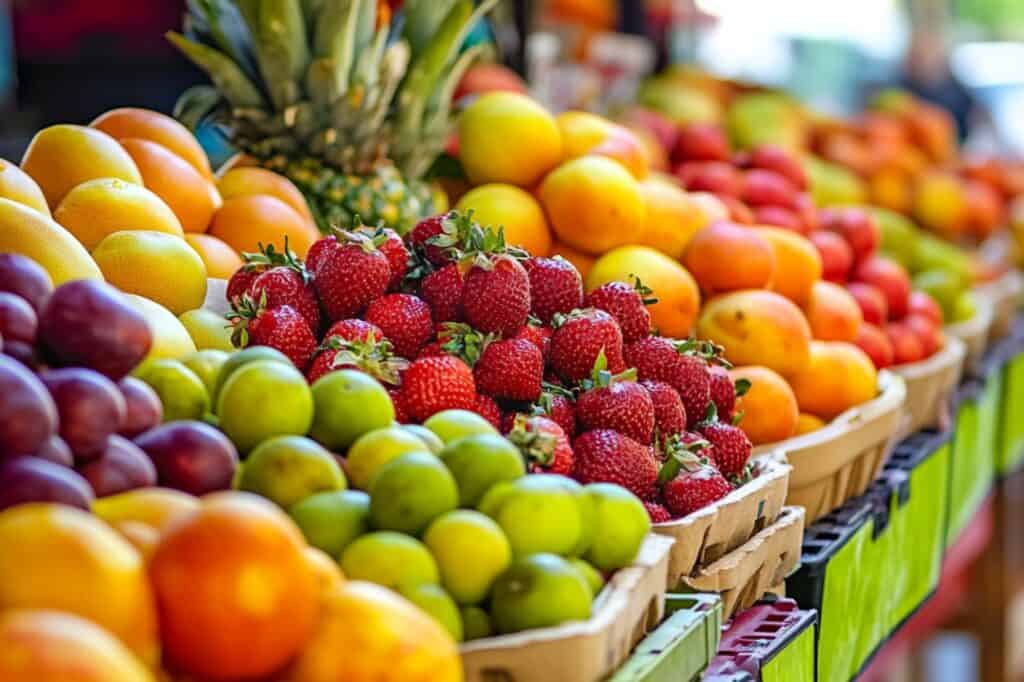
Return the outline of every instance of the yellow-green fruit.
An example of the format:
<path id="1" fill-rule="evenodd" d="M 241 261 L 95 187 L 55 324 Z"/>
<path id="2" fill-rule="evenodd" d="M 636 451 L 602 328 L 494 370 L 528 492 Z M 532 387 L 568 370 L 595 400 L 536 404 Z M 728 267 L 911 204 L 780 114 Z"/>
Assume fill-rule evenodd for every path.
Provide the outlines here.
<path id="1" fill-rule="evenodd" d="M 199 377 L 211 398 L 217 385 L 221 369 L 229 357 L 228 352 L 212 349 L 200 349 L 181 358 L 182 363 Z"/>
<path id="2" fill-rule="evenodd" d="M 179 320 L 190 336 L 198 349 L 207 349 L 231 352 L 235 350 L 234 346 L 231 341 L 231 331 L 230 326 L 224 317 L 208 309 L 199 308 L 187 311 L 179 315 Z"/>
<path id="3" fill-rule="evenodd" d="M 188 332 L 179 320 L 168 310 L 159 304 L 146 298 L 132 294 L 126 294 L 129 301 L 146 319 L 152 333 L 153 342 L 146 360 L 164 358 L 177 359 L 196 351 L 196 347 Z"/>
<path id="4" fill-rule="evenodd" d="M 164 306 L 176 315 L 202 306 L 206 298 L 207 276 L 205 265 L 200 257 L 183 238 L 157 231 L 122 231 L 111 234 L 102 240 L 93 252 L 93 257 L 107 280 L 125 292 L 144 296 Z"/>
<path id="5" fill-rule="evenodd" d="M 393 426 L 372 431 L 361 436 L 349 449 L 346 459 L 346 469 L 353 484 L 356 488 L 367 490 L 372 479 L 381 466 L 402 455 L 412 452 L 428 452 L 429 448 L 421 438 L 397 426 Z"/>
<path id="6" fill-rule="evenodd" d="M 459 604 L 464 606 L 478 604 L 486 598 L 494 580 L 508 568 L 512 558 L 510 544 L 501 528 L 488 516 L 474 510 L 456 510 L 443 515 L 432 522 L 424 535 L 424 541 L 438 565 L 443 586 Z M 473 557 L 473 561 L 467 561 L 467 557 Z"/>
<path id="7" fill-rule="evenodd" d="M 51 217 L 50 209 L 42 192 L 37 183 L 26 173 L 13 163 L 0 159 L 0 197 L 12 200 L 35 210 L 47 217 Z"/>
<path id="8" fill-rule="evenodd" d="M 88 252 L 74 236 L 54 221 L 37 210 L 8 199 L 0 198 L 0 252 L 21 254 L 34 260 L 47 271 L 56 286 L 73 279 L 103 279 L 103 274 Z"/>
<path id="9" fill-rule="evenodd" d="M 184 233 L 178 219 L 164 201 L 154 193 L 142 186 L 114 178 L 97 178 L 83 183 L 75 187 L 67 194 L 54 211 L 54 219 L 78 238 L 87 249 L 93 249 L 108 235 L 118 231 L 135 230 L 156 231 L 183 237 Z"/>
<path id="10" fill-rule="evenodd" d="M 135 375 L 150 386 L 160 398 L 163 408 L 163 418 L 165 422 L 181 420 L 198 420 L 211 410 L 210 397 L 202 380 L 193 371 L 177 360 L 161 359 L 143 363 L 135 370 Z"/>

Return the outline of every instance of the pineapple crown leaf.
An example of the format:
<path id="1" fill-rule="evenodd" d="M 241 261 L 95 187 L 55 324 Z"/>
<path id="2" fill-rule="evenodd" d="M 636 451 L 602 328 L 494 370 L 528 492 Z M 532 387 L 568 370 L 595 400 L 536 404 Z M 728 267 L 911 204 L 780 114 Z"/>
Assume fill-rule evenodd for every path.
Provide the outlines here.
<path id="1" fill-rule="evenodd" d="M 516 415 L 513 427 L 506 437 L 511 442 L 520 450 L 527 464 L 535 463 L 542 467 L 547 467 L 552 463 L 557 445 L 557 438 L 550 434 L 530 429 L 529 416 L 521 413 Z"/>
<path id="2" fill-rule="evenodd" d="M 633 280 L 633 289 L 639 294 L 644 305 L 647 306 L 657 304 L 659 299 L 655 297 L 653 289 L 644 284 L 638 275 L 632 273 L 628 276 Z"/>
<path id="3" fill-rule="evenodd" d="M 659 470 L 658 482 L 663 485 L 675 478 L 683 471 L 694 472 L 709 464 L 709 460 L 699 455 L 700 451 L 710 447 L 710 443 L 703 439 L 697 440 L 686 444 L 677 433 L 664 440 L 663 444 L 664 462 Z"/>
<path id="4" fill-rule="evenodd" d="M 734 392 L 737 397 L 742 397 L 749 391 L 752 386 L 752 382 L 748 379 L 744 378 L 739 378 L 734 383 Z"/>

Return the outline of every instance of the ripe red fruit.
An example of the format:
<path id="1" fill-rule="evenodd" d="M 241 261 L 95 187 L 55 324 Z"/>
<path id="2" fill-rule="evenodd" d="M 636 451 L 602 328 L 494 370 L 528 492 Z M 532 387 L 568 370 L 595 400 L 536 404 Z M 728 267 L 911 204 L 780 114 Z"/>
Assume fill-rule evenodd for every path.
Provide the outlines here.
<path id="1" fill-rule="evenodd" d="M 920 315 L 931 320 L 936 325 L 940 326 L 944 323 L 944 318 L 942 309 L 935 299 L 928 294 L 922 291 L 912 291 L 909 298 L 908 305 L 908 315 Z"/>
<path id="2" fill-rule="evenodd" d="M 663 486 L 663 495 L 667 507 L 675 517 L 684 517 L 719 500 L 731 492 L 732 487 L 719 471 L 712 466 L 705 464 L 682 470 L 678 475 Z"/>
<path id="3" fill-rule="evenodd" d="M 370 303 L 365 314 L 366 321 L 378 327 L 392 344 L 396 353 L 402 357 L 414 358 L 433 335 L 434 327 L 429 306 L 421 299 L 413 295 L 396 293 L 386 295 Z"/>
<path id="4" fill-rule="evenodd" d="M 902 321 L 918 338 L 921 343 L 924 358 L 930 357 L 943 347 L 945 343 L 945 338 L 941 326 L 935 323 L 932 319 L 919 314 L 910 314 Z"/>
<path id="5" fill-rule="evenodd" d="M 487 344 L 475 365 L 474 374 L 478 391 L 496 397 L 522 401 L 534 401 L 540 396 L 544 365 L 542 353 L 533 343 L 522 339 L 508 339 Z"/>
<path id="6" fill-rule="evenodd" d="M 317 348 L 317 340 L 305 319 L 297 310 L 289 305 L 283 305 L 272 308 L 266 308 L 254 304 L 247 296 L 243 296 L 229 317 L 235 328 L 233 334 L 237 346 L 261 345 L 268 346 L 280 351 L 290 359 L 300 371 L 305 371 Z"/>
<path id="7" fill-rule="evenodd" d="M 556 313 L 566 314 L 577 308 L 581 307 L 583 299 L 583 283 L 579 272 L 571 263 L 561 257 L 549 258 L 534 257 L 526 260 L 523 264 L 528 274 L 530 286 L 531 304 L 530 313 L 547 325 Z"/>
<path id="8" fill-rule="evenodd" d="M 409 254 L 402 239 L 394 230 L 385 227 L 377 228 L 364 227 L 359 230 L 372 237 L 378 244 L 378 248 L 388 261 L 391 274 L 387 289 L 392 291 L 399 289 L 405 277 L 408 268 Z"/>
<path id="9" fill-rule="evenodd" d="M 885 296 L 890 319 L 897 320 L 901 319 L 907 314 L 911 289 L 910 277 L 905 268 L 889 258 L 874 256 L 860 263 L 854 270 L 853 279 L 876 286 Z"/>
<path id="10" fill-rule="evenodd" d="M 502 412 L 500 407 L 491 396 L 483 394 L 478 394 L 472 411 L 486 419 L 491 425 L 500 430 L 502 422 Z"/>
<path id="11" fill-rule="evenodd" d="M 463 317 L 462 300 L 463 296 L 464 278 L 458 266 L 454 263 L 447 265 L 425 277 L 420 284 L 420 297 L 430 306 L 435 323 L 462 321 Z"/>
<path id="12" fill-rule="evenodd" d="M 924 358 L 924 347 L 917 335 L 911 328 L 902 322 L 886 324 L 885 331 L 893 347 L 894 355 L 893 364 L 900 365 L 919 361 Z"/>
<path id="13" fill-rule="evenodd" d="M 364 235 L 349 233 L 347 242 L 325 253 L 315 272 L 315 288 L 329 319 L 334 320 L 357 316 L 372 301 L 384 295 L 391 277 L 390 267 L 384 254 L 376 248 L 373 241 Z"/>
<path id="14" fill-rule="evenodd" d="M 774 205 L 763 205 L 755 208 L 753 212 L 754 220 L 756 224 L 770 225 L 780 227 L 802 234 L 807 234 L 808 231 L 800 217 L 797 213 L 790 209 Z"/>
<path id="15" fill-rule="evenodd" d="M 720 422 L 712 422 L 700 428 L 700 434 L 712 445 L 711 458 L 722 474 L 726 476 L 732 476 L 739 475 L 743 470 L 752 452 L 752 444 L 746 434 L 738 427 L 731 424 Z"/>
<path id="16" fill-rule="evenodd" d="M 582 483 L 604 482 L 618 484 L 644 500 L 652 499 L 656 492 L 658 465 L 651 449 L 614 430 L 602 429 L 585 432 L 572 443 L 575 459 L 574 477 Z"/>
<path id="17" fill-rule="evenodd" d="M 656 440 L 660 443 L 664 438 L 684 432 L 686 428 L 686 412 L 678 393 L 674 388 L 664 382 L 648 380 L 644 380 L 639 383 L 646 389 L 651 398 L 655 417 Z"/>
<path id="18" fill-rule="evenodd" d="M 665 506 L 657 502 L 644 501 L 643 504 L 648 513 L 652 523 L 664 523 L 672 520 L 671 514 Z"/>
<path id="19" fill-rule="evenodd" d="M 837 208 L 833 209 L 822 209 L 819 213 L 820 228 L 836 232 L 845 239 L 852 249 L 855 263 L 859 263 L 872 256 L 878 248 L 881 237 L 881 231 L 875 219 L 868 213 L 861 209 L 855 208 Z"/>
<path id="20" fill-rule="evenodd" d="M 411 418 L 417 421 L 423 421 L 438 412 L 448 409 L 473 410 L 476 404 L 476 390 L 472 370 L 460 359 L 450 356 L 420 358 L 413 361 L 403 375 L 401 398 L 403 406 Z"/>
<path id="21" fill-rule="evenodd" d="M 359 341 L 380 340 L 384 338 L 384 335 L 380 328 L 375 325 L 360 319 L 354 318 L 350 318 L 337 321 L 329 327 L 323 338 L 328 339 L 333 336 L 336 336 L 343 340 L 352 341 Z"/>
<path id="22" fill-rule="evenodd" d="M 541 352 L 542 356 L 546 362 L 549 355 L 551 337 L 553 332 L 550 327 L 543 327 L 532 324 L 526 324 L 518 331 L 513 338 L 526 340 L 536 346 Z"/>
<path id="23" fill-rule="evenodd" d="M 809 238 L 818 251 L 822 261 L 822 278 L 827 281 L 842 284 L 846 282 L 853 264 L 853 251 L 845 239 L 835 232 L 821 230 L 810 233 Z"/>
<path id="24" fill-rule="evenodd" d="M 796 199 L 798 190 L 787 178 L 773 171 L 758 169 L 754 169 L 744 173 L 741 193 L 739 198 L 753 206 L 777 206 L 792 210 L 798 210 Z"/>
<path id="25" fill-rule="evenodd" d="M 750 207 L 735 197 L 723 194 L 716 194 L 716 196 L 727 208 L 729 212 L 729 220 L 735 223 L 746 225 L 751 225 L 755 224 L 755 216 Z"/>
<path id="26" fill-rule="evenodd" d="M 428 243 L 429 240 L 444 234 L 444 224 L 448 217 L 446 213 L 422 219 L 410 232 L 408 238 L 410 245 L 421 248 L 429 261 L 435 265 L 443 265 L 449 260 L 445 249 Z"/>
<path id="27" fill-rule="evenodd" d="M 510 441 L 518 447 L 527 461 L 530 472 L 570 475 L 574 467 L 574 454 L 568 435 L 555 421 L 543 416 L 529 416 L 520 414 L 516 415 L 507 436 Z"/>
<path id="28" fill-rule="evenodd" d="M 250 292 L 250 287 L 259 275 L 273 268 L 280 266 L 290 266 L 297 270 L 300 274 L 304 274 L 304 268 L 309 272 L 313 272 L 312 264 L 308 256 L 336 242 L 334 237 L 321 239 L 314 243 L 307 255 L 307 260 L 305 264 L 290 251 L 286 241 L 284 252 L 278 252 L 273 244 L 265 246 L 261 244 L 258 252 L 244 254 L 245 264 L 230 277 L 227 285 L 226 298 L 228 302 L 234 302 L 242 295 Z"/>
<path id="29" fill-rule="evenodd" d="M 751 168 L 755 168 L 772 171 L 782 176 L 799 191 L 804 191 L 808 189 L 808 181 L 802 165 L 793 155 L 780 147 L 768 144 L 764 144 L 756 147 L 749 152 L 746 159 L 746 165 Z"/>
<path id="30" fill-rule="evenodd" d="M 236 301 L 244 294 L 248 291 L 250 286 L 255 280 L 266 268 L 264 267 L 259 268 L 244 266 L 232 274 L 228 281 L 226 291 L 226 299 L 230 302 Z"/>
<path id="31" fill-rule="evenodd" d="M 600 309 L 611 315 L 619 324 L 624 343 L 629 344 L 650 334 L 651 316 L 646 306 L 650 303 L 655 303 L 657 299 L 650 298 L 653 292 L 642 284 L 638 277 L 633 286 L 624 282 L 608 282 L 590 292 L 584 300 L 585 307 Z"/>
<path id="32" fill-rule="evenodd" d="M 19 342 L 31 345 L 35 343 L 38 321 L 36 312 L 26 300 L 14 294 L 0 291 L 0 345 L 13 342 Z"/>
<path id="33" fill-rule="evenodd" d="M 400 389 L 395 388 L 391 388 L 387 390 L 391 399 L 395 413 L 395 421 L 400 424 L 405 424 L 410 423 L 409 415 L 406 411 L 402 402 L 401 393 Z"/>
<path id="34" fill-rule="evenodd" d="M 575 404 L 567 392 L 558 392 L 546 389 L 533 407 L 533 414 L 547 416 L 557 423 L 570 438 L 577 434 L 577 425 Z"/>
<path id="35" fill-rule="evenodd" d="M 692 161 L 682 163 L 677 166 L 674 173 L 685 189 L 692 192 L 703 191 L 734 197 L 739 197 L 743 186 L 743 177 L 739 170 L 729 163 L 718 161 Z"/>
<path id="36" fill-rule="evenodd" d="M 578 395 L 576 403 L 576 415 L 580 428 L 585 431 L 599 429 L 611 429 L 619 432 L 642 444 L 646 445 L 652 442 L 655 424 L 655 417 L 653 401 L 645 388 L 631 379 L 613 379 L 609 382 L 598 385 Z"/>
<path id="37" fill-rule="evenodd" d="M 811 195 L 806 192 L 801 192 L 796 197 L 797 212 L 808 233 L 813 232 L 819 229 L 818 209 Z"/>
<path id="38" fill-rule="evenodd" d="M 622 333 L 616 321 L 606 312 L 594 309 L 584 309 L 570 314 L 555 330 L 551 338 L 550 364 L 556 373 L 568 384 L 574 384 L 588 377 L 597 360 L 598 356 L 603 350 L 609 372 L 618 373 L 624 370 Z"/>
<path id="39" fill-rule="evenodd" d="M 296 262 L 296 265 L 273 267 L 259 274 L 252 282 L 247 291 L 252 300 L 263 304 L 268 308 L 274 308 L 283 305 L 288 305 L 296 309 L 304 318 L 312 331 L 317 332 L 320 328 L 320 308 L 315 291 L 302 264 Z"/>
<path id="40" fill-rule="evenodd" d="M 345 339 L 337 335 L 326 337 L 323 348 L 314 358 L 306 374 L 308 382 L 312 384 L 325 374 L 342 369 L 357 369 L 375 378 L 385 385 L 397 386 L 400 382 L 401 372 L 409 365 L 405 359 L 395 357 L 390 341 L 378 341 L 378 337 Z"/>
<path id="41" fill-rule="evenodd" d="M 466 319 L 473 328 L 485 333 L 498 333 L 511 336 L 526 324 L 531 306 L 530 281 L 526 271 L 514 257 L 502 254 L 488 257 L 484 264 L 476 263 L 466 275 L 462 298 L 463 307 Z"/>
<path id="42" fill-rule="evenodd" d="M 337 237 L 333 235 L 328 235 L 318 240 L 312 244 L 307 252 L 305 262 L 306 268 L 312 273 L 316 272 L 326 253 L 338 245 Z M 229 299 L 231 298 L 229 291 Z"/>
<path id="43" fill-rule="evenodd" d="M 47 299 L 52 292 L 54 287 L 48 273 L 37 263 L 28 257 L 15 253 L 0 254 L 0 291 L 11 293 L 26 300 L 37 314 L 41 313 Z"/>
<path id="44" fill-rule="evenodd" d="M 894 361 L 894 350 L 893 345 L 884 331 L 875 325 L 864 322 L 860 327 L 854 343 L 869 356 L 877 370 L 891 366 Z"/>
<path id="45" fill-rule="evenodd" d="M 719 419 L 726 421 L 731 421 L 735 410 L 736 389 L 734 383 L 727 370 L 723 366 L 713 365 L 708 368 L 710 380 L 710 397 L 715 406 Z"/>
<path id="46" fill-rule="evenodd" d="M 852 282 L 847 284 L 846 288 L 861 309 L 863 321 L 877 326 L 884 325 L 888 319 L 888 306 L 886 297 L 880 289 L 873 285 L 861 282 Z"/>
<path id="47" fill-rule="evenodd" d="M 711 124 L 691 123 L 680 128 L 674 151 L 674 159 L 678 161 L 717 161 L 728 162 L 730 154 L 728 139 L 720 126 Z"/>
<path id="48" fill-rule="evenodd" d="M 703 419 L 710 401 L 711 380 L 706 361 L 688 354 L 686 342 L 676 342 L 660 337 L 647 337 L 626 347 L 624 354 L 627 365 L 636 368 L 640 379 L 663 381 L 673 387 L 679 394 L 685 409 L 688 427 L 691 427 Z"/>

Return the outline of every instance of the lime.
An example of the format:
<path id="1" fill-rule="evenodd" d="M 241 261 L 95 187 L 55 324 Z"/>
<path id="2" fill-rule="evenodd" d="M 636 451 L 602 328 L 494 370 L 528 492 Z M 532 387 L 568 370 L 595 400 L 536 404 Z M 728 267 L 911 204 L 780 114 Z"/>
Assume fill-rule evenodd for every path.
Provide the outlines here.
<path id="1" fill-rule="evenodd" d="M 199 308 L 187 311 L 179 315 L 179 320 L 187 331 L 198 349 L 212 349 L 230 352 L 235 349 L 232 343 L 230 326 L 224 317 L 208 309 Z"/>
<path id="2" fill-rule="evenodd" d="M 240 452 L 246 453 L 265 440 L 278 435 L 303 435 L 308 432 L 313 419 L 313 398 L 305 378 L 290 362 L 286 364 L 271 359 L 249 363 L 234 371 L 221 390 L 217 405 L 220 429 L 233 441 Z"/>
<path id="3" fill-rule="evenodd" d="M 200 420 L 211 406 L 208 392 L 199 376 L 178 360 L 158 359 L 145 362 L 135 373 L 157 393 L 163 406 L 163 418 L 165 422 L 181 420 Z"/>
<path id="4" fill-rule="evenodd" d="M 450 595 L 440 585 L 425 583 L 413 585 L 400 585 L 398 591 L 401 595 L 439 622 L 449 633 L 455 641 L 460 642 L 464 640 L 464 629 L 460 611 Z"/>
<path id="5" fill-rule="evenodd" d="M 557 625 L 570 621 L 586 620 L 591 616 L 592 590 L 578 570 L 561 557 L 546 552 L 519 557 L 504 574 L 497 579 L 492 592 L 491 609 L 492 622 L 499 633 L 508 633 Z"/>
<path id="6" fill-rule="evenodd" d="M 489 637 L 493 634 L 490 618 L 487 612 L 481 608 L 476 606 L 461 608 L 461 615 L 463 623 L 464 635 L 464 640 L 467 641 Z"/>
<path id="7" fill-rule="evenodd" d="M 594 502 L 597 526 L 601 531 L 595 534 L 591 545 L 585 556 L 586 560 L 600 570 L 611 571 L 629 565 L 635 560 L 644 539 L 650 530 L 650 518 L 640 500 L 630 492 L 618 485 L 606 483 L 596 483 L 585 486 L 586 494 Z"/>
<path id="8" fill-rule="evenodd" d="M 470 605 L 483 602 L 495 578 L 506 570 L 511 560 L 511 547 L 501 528 L 490 518 L 482 513 L 470 510 L 455 510 L 438 517 L 429 527 L 424 536 L 424 542 L 432 553 L 439 567 L 442 584 L 460 605 Z"/>
<path id="9" fill-rule="evenodd" d="M 367 374 L 354 370 L 338 370 L 323 376 L 313 384 L 312 389 L 315 406 L 315 415 L 310 435 L 330 449 L 340 452 L 348 448 L 361 436 L 371 431 L 388 426 L 395 420 L 394 407 L 390 397 L 382 385 Z"/>
<path id="10" fill-rule="evenodd" d="M 349 449 L 346 459 L 346 468 L 354 487 L 364 490 L 368 489 L 370 481 L 382 465 L 401 455 L 411 452 L 425 452 L 428 448 L 421 439 L 397 426 L 392 426 L 371 431 L 361 436 Z"/>
<path id="11" fill-rule="evenodd" d="M 257 361 L 268 360 L 282 363 L 290 366 L 294 366 L 287 356 L 275 349 L 268 346 L 251 346 L 232 354 L 222 366 L 218 376 L 216 386 L 211 395 L 212 404 L 216 408 L 219 403 L 220 392 L 233 373 L 245 365 Z"/>
<path id="12" fill-rule="evenodd" d="M 443 443 L 447 444 L 464 437 L 481 434 L 497 434 L 497 430 L 485 419 L 476 413 L 465 410 L 454 409 L 442 411 L 432 416 L 425 421 L 423 426 L 438 436 Z"/>
<path id="13" fill-rule="evenodd" d="M 566 482 L 571 480 L 558 475 L 536 474 L 497 484 L 485 495 L 478 506 L 479 510 L 494 519 L 508 538 L 515 556 L 546 552 L 567 556 L 577 552 L 588 533 L 588 524 L 584 517 L 577 494 Z"/>
<path id="14" fill-rule="evenodd" d="M 347 487 L 346 478 L 334 456 L 317 443 L 305 437 L 292 435 L 275 437 L 262 442 L 239 467 L 235 479 L 235 488 L 258 494 L 269 499 L 285 509 L 316 493 L 343 490 Z"/>
<path id="15" fill-rule="evenodd" d="M 181 362 L 198 376 L 206 388 L 208 395 L 212 396 L 217 384 L 217 380 L 222 367 L 230 356 L 229 353 L 219 350 L 208 349 L 194 352 L 182 357 Z"/>
<path id="16" fill-rule="evenodd" d="M 955 273 L 945 270 L 935 270 L 922 271 L 913 277 L 913 288 L 927 293 L 938 302 L 943 311 L 945 319 L 953 319 L 956 309 L 956 304 L 963 290 L 963 286 L 959 278 Z"/>
<path id="17" fill-rule="evenodd" d="M 444 447 L 444 443 L 434 432 L 419 424 L 402 424 L 399 428 L 414 435 L 420 439 L 427 445 L 427 449 L 434 454 L 438 454 Z"/>
<path id="18" fill-rule="evenodd" d="M 302 531 L 308 543 L 335 558 L 340 557 L 344 549 L 357 538 L 368 531 L 370 498 L 366 493 L 354 490 L 337 491 L 318 493 L 308 497 L 289 508 L 288 512 Z"/>
<path id="19" fill-rule="evenodd" d="M 346 578 L 354 580 L 367 580 L 395 590 L 400 585 L 407 586 L 425 583 L 437 584 L 439 580 L 438 568 L 431 554 L 423 544 L 413 537 L 400 533 L 384 531 L 366 534 L 349 544 L 341 556 L 341 566 Z"/>
<path id="20" fill-rule="evenodd" d="M 513 480 L 522 477 L 526 473 L 522 455 L 517 447 L 500 435 L 492 434 L 479 434 L 462 438 L 448 443 L 441 452 L 439 456 L 454 476 L 459 489 L 459 505 L 465 507 L 474 507 L 489 489 L 496 483 Z"/>
<path id="21" fill-rule="evenodd" d="M 435 456 L 425 453 L 410 453 L 401 456 L 383 465 L 372 480 L 370 486 L 372 524 L 378 529 L 402 531 L 417 536 L 437 517 L 456 508 L 458 503 L 458 492 L 455 480 L 441 461 Z"/>
<path id="22" fill-rule="evenodd" d="M 969 291 L 964 291 L 956 298 L 952 320 L 954 322 L 961 322 L 973 318 L 976 312 L 976 302 L 973 294 Z"/>
<path id="23" fill-rule="evenodd" d="M 605 581 L 602 575 L 594 566 L 583 560 L 578 558 L 572 558 L 567 561 L 577 570 L 587 583 L 595 597 L 600 592 L 604 585 Z"/>

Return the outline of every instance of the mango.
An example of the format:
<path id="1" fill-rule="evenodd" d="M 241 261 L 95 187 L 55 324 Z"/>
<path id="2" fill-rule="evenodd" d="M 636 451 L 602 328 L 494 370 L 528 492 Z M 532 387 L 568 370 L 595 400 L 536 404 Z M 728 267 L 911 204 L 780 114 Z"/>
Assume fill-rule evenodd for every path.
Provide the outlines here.
<path id="1" fill-rule="evenodd" d="M 56 286 L 68 281 L 78 279 L 104 279 L 100 269 L 82 244 L 70 233 L 50 218 L 39 211 L 6 198 L 0 198 L 0 252 L 18 253 L 33 259 L 47 271 Z"/>

